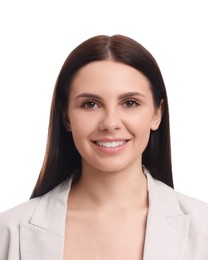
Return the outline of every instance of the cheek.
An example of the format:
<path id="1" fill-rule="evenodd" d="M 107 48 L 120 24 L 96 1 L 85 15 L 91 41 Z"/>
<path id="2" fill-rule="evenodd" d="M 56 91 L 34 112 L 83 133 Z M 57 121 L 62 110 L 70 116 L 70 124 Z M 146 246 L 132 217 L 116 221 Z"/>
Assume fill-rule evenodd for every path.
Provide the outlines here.
<path id="1" fill-rule="evenodd" d="M 145 113 L 138 116 L 130 117 L 127 119 L 129 127 L 133 132 L 143 134 L 145 135 L 146 134 L 148 135 L 150 131 L 152 122 L 152 118 L 149 113 Z"/>
<path id="2" fill-rule="evenodd" d="M 83 156 L 83 152 L 84 148 L 82 147 L 86 147 L 86 141 L 88 136 L 89 128 L 88 130 L 89 124 L 86 123 L 79 119 L 80 120 L 73 120 L 73 117 L 70 122 L 71 124 L 71 131 L 74 143 L 77 150 L 81 156 Z"/>
<path id="3" fill-rule="evenodd" d="M 70 115 L 70 119 L 71 131 L 74 138 L 79 140 L 80 138 L 89 136 L 96 128 L 97 123 L 96 122 L 95 118 L 87 116 L 86 113 L 83 117 L 83 114 L 75 113 Z"/>
<path id="4" fill-rule="evenodd" d="M 145 116 L 147 117 L 138 117 L 133 120 L 129 121 L 128 127 L 128 131 L 131 132 L 135 139 L 135 143 L 140 152 L 143 152 L 147 145 L 148 144 L 151 130 L 151 119 L 149 115 Z"/>
<path id="5" fill-rule="evenodd" d="M 141 124 L 137 124 L 134 128 L 135 130 L 134 134 L 137 139 L 139 143 L 143 143 L 146 144 L 148 142 L 150 134 L 150 126 L 149 124 L 139 123 Z"/>

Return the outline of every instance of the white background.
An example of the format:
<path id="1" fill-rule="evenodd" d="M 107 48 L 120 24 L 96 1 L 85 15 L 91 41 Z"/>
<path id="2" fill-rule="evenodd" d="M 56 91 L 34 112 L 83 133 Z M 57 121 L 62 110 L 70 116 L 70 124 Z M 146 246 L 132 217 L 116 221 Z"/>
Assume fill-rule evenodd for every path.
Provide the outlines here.
<path id="1" fill-rule="evenodd" d="M 38 177 L 44 154 L 47 132 L 50 105 L 52 93 L 56 78 L 63 62 L 71 50 L 84 40 L 98 34 L 124 34 L 135 39 L 143 45 L 153 54 L 160 66 L 168 91 L 170 110 L 174 180 L 175 184 L 175 189 L 188 195 L 208 202 L 208 190 L 207 186 L 208 176 L 207 162 L 208 132 L 207 116 L 208 108 L 207 90 L 208 86 L 208 12 L 205 1 L 178 0 L 172 1 L 163 0 L 141 1 L 123 0 L 97 1 L 86 0 L 80 1 L 46 1 L 42 0 L 30 1 L 26 0 L 12 1 L 0 1 L 0 163 L 0 211 L 10 208 L 28 199 Z"/>

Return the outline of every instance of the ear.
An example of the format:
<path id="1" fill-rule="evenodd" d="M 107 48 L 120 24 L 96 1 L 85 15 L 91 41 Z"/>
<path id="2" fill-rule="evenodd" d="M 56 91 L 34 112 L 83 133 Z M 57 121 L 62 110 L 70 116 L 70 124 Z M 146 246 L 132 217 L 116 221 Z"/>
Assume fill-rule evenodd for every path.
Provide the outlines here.
<path id="1" fill-rule="evenodd" d="M 153 116 L 151 126 L 151 130 L 155 131 L 156 130 L 159 128 L 160 122 L 161 122 L 164 108 L 164 101 L 162 100 L 159 107 L 155 109 L 154 115 Z"/>
<path id="2" fill-rule="evenodd" d="M 66 109 L 62 107 L 64 106 L 60 105 L 60 108 L 62 117 L 62 121 L 66 130 L 69 132 L 71 132 L 71 126 L 70 122 Z"/>
<path id="3" fill-rule="evenodd" d="M 69 132 L 71 132 L 71 124 L 69 119 L 68 116 L 66 116 L 63 118 L 65 129 Z"/>

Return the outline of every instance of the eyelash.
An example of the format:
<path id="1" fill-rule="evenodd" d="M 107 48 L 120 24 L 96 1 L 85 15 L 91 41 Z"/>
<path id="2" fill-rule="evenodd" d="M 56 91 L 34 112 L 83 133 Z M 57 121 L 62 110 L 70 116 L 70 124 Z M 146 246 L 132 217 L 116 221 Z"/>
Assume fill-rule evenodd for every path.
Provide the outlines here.
<path id="1" fill-rule="evenodd" d="M 96 104 L 98 103 L 92 100 L 87 101 L 83 102 L 84 103 L 80 106 L 83 108 L 89 109 L 93 109 L 96 107 L 92 106 L 94 107 L 88 107 L 89 104 L 93 104 L 98 106 L 100 105 Z"/>
<path id="2" fill-rule="evenodd" d="M 124 100 L 126 101 L 122 104 L 127 104 L 128 102 L 134 105 L 131 106 L 124 106 L 127 108 L 132 108 L 136 107 L 140 105 L 138 101 L 134 99 L 127 99 L 129 100 Z"/>
<path id="3" fill-rule="evenodd" d="M 86 101 L 82 103 L 81 107 L 83 108 L 90 109 L 94 109 L 100 107 L 100 106 L 97 101 L 91 100 L 87 101 Z M 138 101 L 134 99 L 129 99 L 122 102 L 122 103 L 125 108 L 132 108 L 136 107 L 140 105 Z M 126 104 L 131 104 L 129 103 L 133 104 L 129 106 Z M 89 107 L 90 104 L 94 106 Z M 96 108 L 95 106 L 96 104 Z"/>

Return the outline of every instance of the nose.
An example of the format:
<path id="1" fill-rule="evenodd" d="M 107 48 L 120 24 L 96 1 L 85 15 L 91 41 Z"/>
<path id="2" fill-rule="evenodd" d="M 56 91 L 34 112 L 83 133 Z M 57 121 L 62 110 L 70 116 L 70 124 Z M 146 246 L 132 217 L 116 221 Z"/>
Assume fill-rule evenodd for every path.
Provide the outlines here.
<path id="1" fill-rule="evenodd" d="M 119 130 L 121 128 L 122 122 L 120 117 L 118 111 L 114 110 L 109 110 L 111 111 L 106 111 L 102 116 L 101 121 L 100 119 L 100 124 L 99 126 L 100 130 L 105 131 L 111 132 L 117 130 Z"/>

